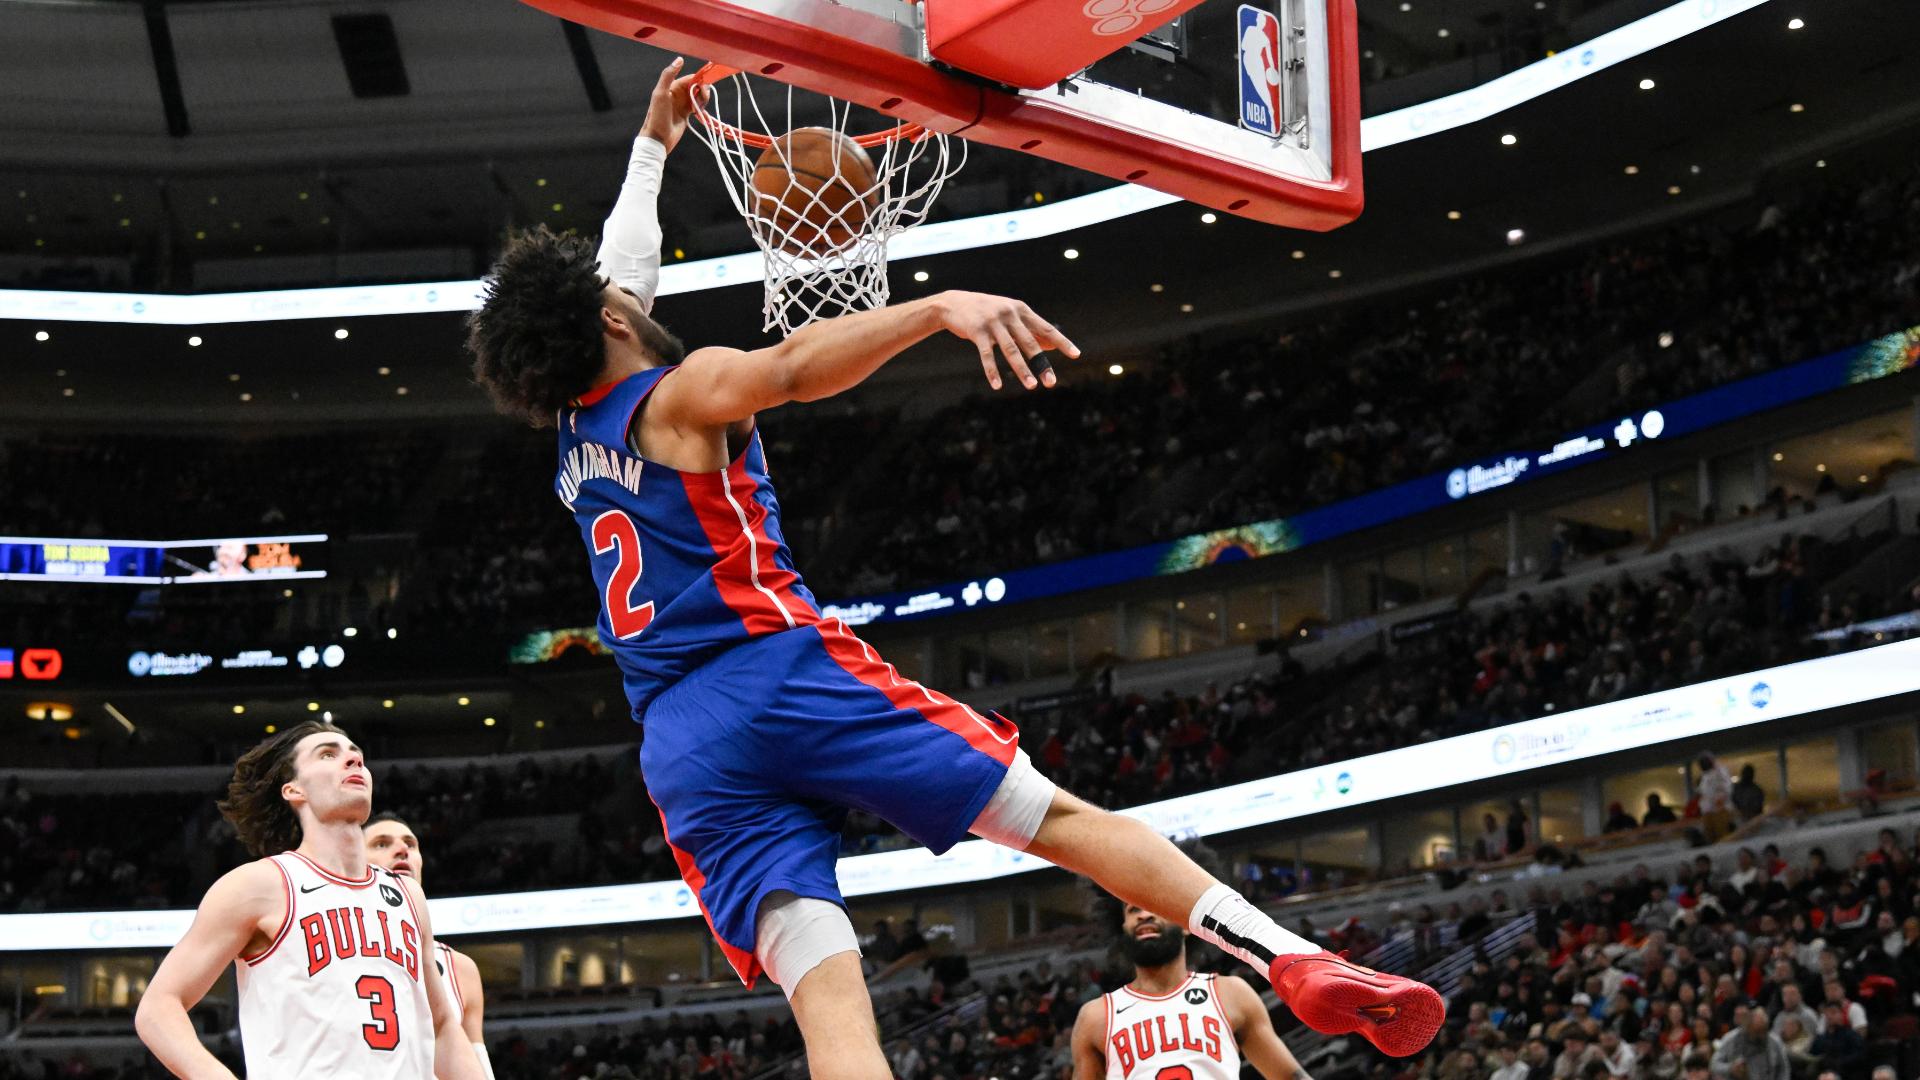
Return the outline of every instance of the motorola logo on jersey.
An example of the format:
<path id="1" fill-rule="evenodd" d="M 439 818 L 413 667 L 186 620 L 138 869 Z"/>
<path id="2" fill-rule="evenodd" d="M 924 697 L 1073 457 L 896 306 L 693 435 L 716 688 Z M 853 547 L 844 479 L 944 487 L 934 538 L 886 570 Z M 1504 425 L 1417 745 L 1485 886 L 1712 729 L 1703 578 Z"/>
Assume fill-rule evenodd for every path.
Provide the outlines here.
<path id="1" fill-rule="evenodd" d="M 391 907 L 399 907 L 404 902 L 399 889 L 389 883 L 381 882 L 378 887 L 382 899 Z"/>
<path id="2" fill-rule="evenodd" d="M 1193 1005 L 1201 1005 L 1206 1003 L 1209 995 L 1205 989 L 1198 987 L 1194 987 L 1187 990 L 1184 995 L 1186 1002 Z"/>

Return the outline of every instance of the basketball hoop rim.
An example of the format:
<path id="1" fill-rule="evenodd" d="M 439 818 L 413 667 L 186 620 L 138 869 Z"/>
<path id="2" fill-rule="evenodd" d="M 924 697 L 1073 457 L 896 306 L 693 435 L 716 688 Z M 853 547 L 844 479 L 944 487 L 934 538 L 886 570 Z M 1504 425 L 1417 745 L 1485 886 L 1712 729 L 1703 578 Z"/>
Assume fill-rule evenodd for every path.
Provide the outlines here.
<path id="1" fill-rule="evenodd" d="M 692 105 L 695 116 L 710 131 L 721 137 L 758 150 L 771 149 L 774 144 L 774 136 L 737 127 L 708 112 L 703 103 L 704 95 L 696 91 L 692 96 Z M 849 137 L 863 149 L 871 149 L 896 140 L 920 141 L 930 135 L 925 125 L 914 123 L 897 123 L 894 127 L 876 132 Z M 717 82 L 742 73 L 740 68 L 709 62 L 696 73 L 696 87 L 709 89 Z"/>

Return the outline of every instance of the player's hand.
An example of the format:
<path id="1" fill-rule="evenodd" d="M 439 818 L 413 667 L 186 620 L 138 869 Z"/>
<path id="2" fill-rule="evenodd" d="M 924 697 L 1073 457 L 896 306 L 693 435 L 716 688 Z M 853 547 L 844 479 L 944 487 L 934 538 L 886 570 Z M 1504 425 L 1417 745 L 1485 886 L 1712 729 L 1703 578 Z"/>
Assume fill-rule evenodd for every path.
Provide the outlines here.
<path id="1" fill-rule="evenodd" d="M 651 93 L 648 111 L 639 133 L 659 141 L 670 154 L 684 134 L 693 109 L 693 93 L 706 91 L 704 87 L 695 87 L 696 74 L 681 75 L 685 60 L 676 56 L 662 71 Z"/>
<path id="2" fill-rule="evenodd" d="M 1070 358 L 1078 359 L 1081 350 L 1055 326 L 1036 314 L 1025 303 L 1005 297 L 969 292 L 952 291 L 940 294 L 938 301 L 943 328 L 975 345 L 989 385 L 996 390 L 1003 386 L 996 349 L 1021 384 L 1029 390 L 1056 385 L 1057 376 L 1046 356 L 1047 351 L 1058 351 Z"/>

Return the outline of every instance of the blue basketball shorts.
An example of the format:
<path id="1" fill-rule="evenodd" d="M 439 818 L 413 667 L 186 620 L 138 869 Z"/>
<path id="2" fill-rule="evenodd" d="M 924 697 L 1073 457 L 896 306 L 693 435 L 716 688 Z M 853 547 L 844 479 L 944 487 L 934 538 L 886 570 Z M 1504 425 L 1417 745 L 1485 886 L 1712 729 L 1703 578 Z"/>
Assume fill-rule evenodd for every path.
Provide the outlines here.
<path id="1" fill-rule="evenodd" d="M 964 838 L 1002 785 L 1019 753 L 1016 727 L 996 714 L 983 713 L 903 677 L 837 619 L 752 638 L 707 662 L 656 697 L 645 712 L 641 767 L 677 863 L 731 964 L 750 987 L 765 969 L 756 953 L 756 915 L 765 896 L 778 890 L 843 904 L 835 872 L 846 808 L 876 814 L 939 855 Z M 1024 815 L 1026 835 L 1003 841 L 1025 845 L 1037 825 L 1042 806 Z"/>

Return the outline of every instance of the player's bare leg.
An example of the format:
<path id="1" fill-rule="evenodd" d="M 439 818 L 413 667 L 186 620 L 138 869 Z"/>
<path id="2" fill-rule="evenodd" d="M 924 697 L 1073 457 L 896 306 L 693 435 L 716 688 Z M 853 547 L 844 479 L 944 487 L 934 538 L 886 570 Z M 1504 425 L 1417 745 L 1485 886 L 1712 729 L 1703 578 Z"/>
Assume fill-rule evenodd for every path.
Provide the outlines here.
<path id="1" fill-rule="evenodd" d="M 1190 932 L 1266 972 L 1281 997 L 1303 1022 L 1332 1035 L 1357 1031 L 1390 1055 L 1407 1056 L 1427 1046 L 1444 1020 L 1444 1002 L 1432 988 L 1405 978 L 1375 973 L 1348 963 L 1281 927 L 1224 884 L 1220 883 L 1144 822 L 1095 807 L 1063 791 L 1057 791 L 1027 851 L 1090 878 L 1117 898 L 1188 928 Z"/>
<path id="2" fill-rule="evenodd" d="M 892 1074 L 880 1044 L 875 1017 L 857 952 L 848 951 L 827 958 L 802 977 L 790 996 L 791 1008 L 804 1039 L 810 1076 L 827 1080 L 888 1080 Z"/>

